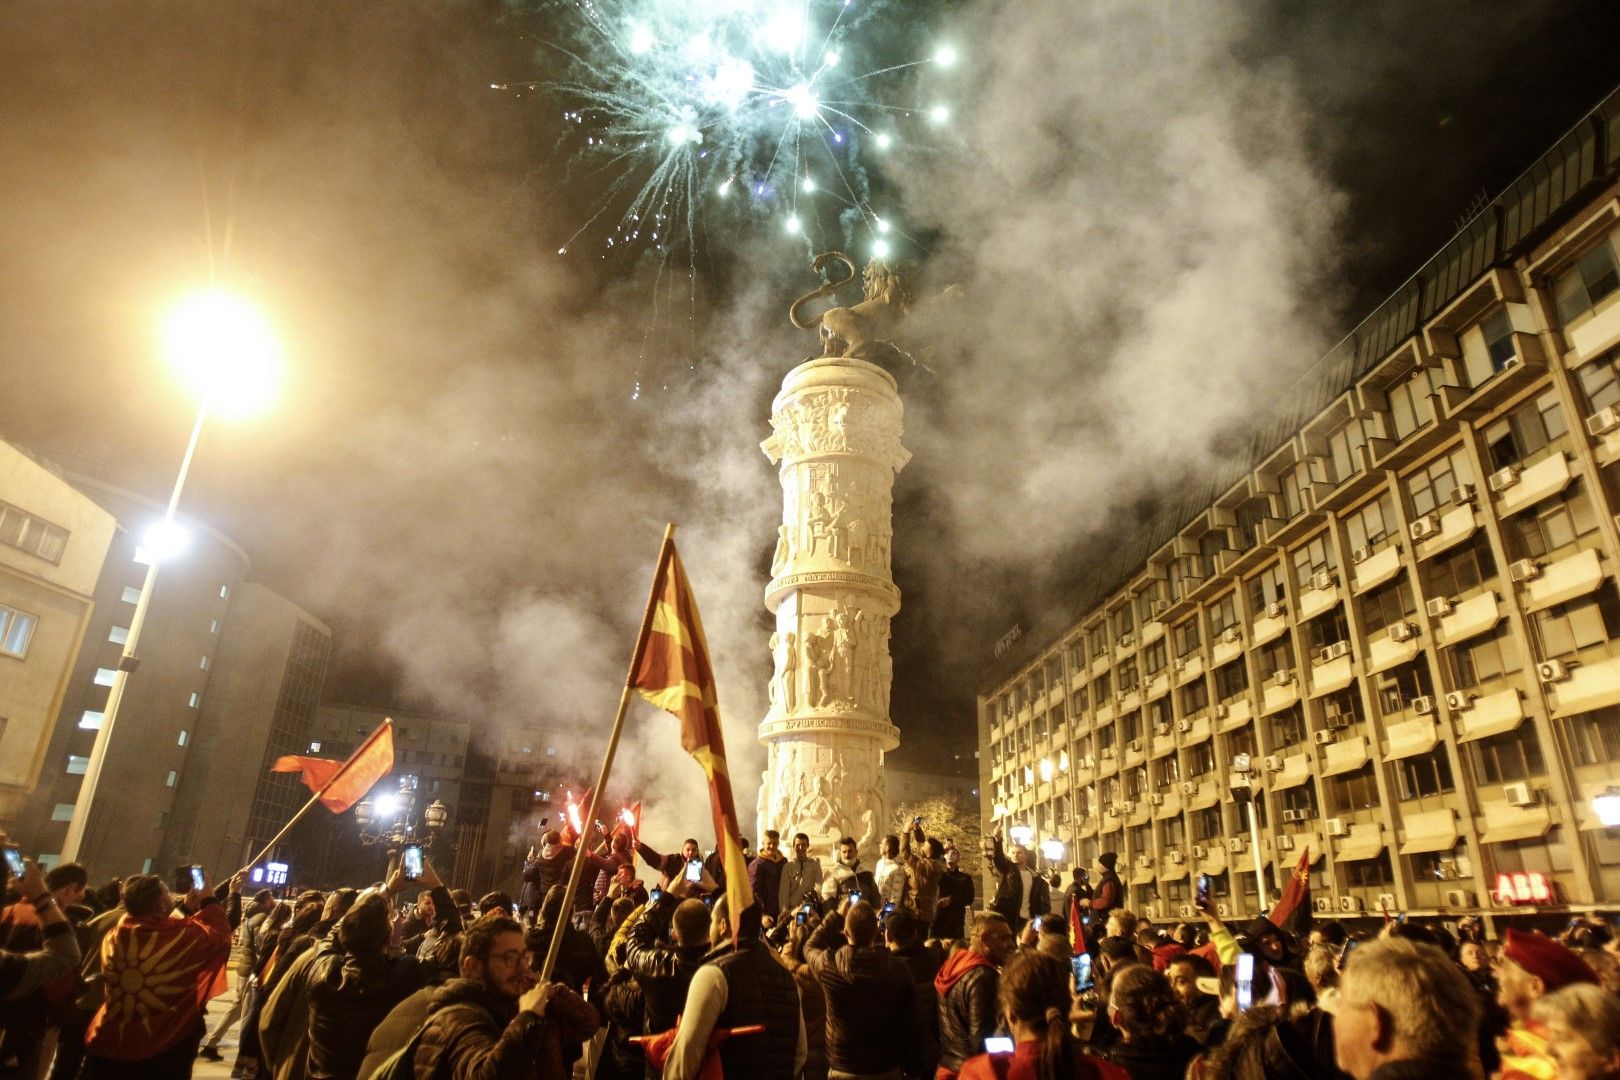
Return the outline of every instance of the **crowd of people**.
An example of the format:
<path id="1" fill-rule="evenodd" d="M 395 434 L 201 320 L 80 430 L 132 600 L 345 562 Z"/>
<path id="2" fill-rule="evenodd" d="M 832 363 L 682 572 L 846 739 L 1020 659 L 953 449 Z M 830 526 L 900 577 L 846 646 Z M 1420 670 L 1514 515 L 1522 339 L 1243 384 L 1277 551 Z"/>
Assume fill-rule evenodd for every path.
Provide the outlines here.
<path id="1" fill-rule="evenodd" d="M 1155 925 L 1130 913 L 1110 853 L 1065 886 L 1033 870 L 1028 852 L 992 836 L 984 846 L 994 883 L 983 905 L 954 845 L 913 823 L 867 868 L 848 837 L 820 860 L 806 836 L 765 835 L 748 868 L 753 903 L 732 913 L 722 863 L 692 840 L 666 855 L 619 828 L 594 846 L 548 831 L 526 859 L 517 896 L 496 891 L 477 899 L 442 882 L 429 860 L 409 877 L 396 859 L 380 883 L 279 898 L 264 890 L 244 897 L 242 878 L 134 876 L 92 890 L 84 868 L 70 864 L 5 877 L 0 927 L 0 1078 L 189 1078 L 197 1059 L 220 1060 L 235 1030 L 232 1076 L 280 1080 L 757 1078 L 773 1080 L 1221 1080 L 1448 1077 L 1517 1080 L 1620 1080 L 1620 946 L 1606 923 L 1577 919 L 1558 938 L 1512 930 L 1491 941 L 1477 918 L 1443 926 L 1393 919 L 1364 939 L 1331 921 L 1292 932 L 1265 919 L 1229 928 L 1207 904 L 1199 922 Z M 577 861 L 580 884 L 569 902 L 567 884 Z"/>

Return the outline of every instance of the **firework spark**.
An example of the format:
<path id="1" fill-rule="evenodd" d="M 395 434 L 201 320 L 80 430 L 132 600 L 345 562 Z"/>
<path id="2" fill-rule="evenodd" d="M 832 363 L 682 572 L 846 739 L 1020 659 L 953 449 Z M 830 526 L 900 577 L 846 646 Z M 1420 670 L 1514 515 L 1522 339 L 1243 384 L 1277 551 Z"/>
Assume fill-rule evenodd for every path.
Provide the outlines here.
<path id="1" fill-rule="evenodd" d="M 814 244 L 836 229 L 842 241 L 877 257 L 888 253 L 905 233 L 874 208 L 868 165 L 913 131 L 932 138 L 951 115 L 934 85 L 926 103 L 915 100 L 922 69 L 949 70 L 959 59 L 955 48 L 945 43 L 921 59 L 894 46 L 916 38 L 920 29 L 889 17 L 892 4 L 859 0 L 551 0 L 545 40 L 562 64 L 556 77 L 520 86 L 547 90 L 562 102 L 577 166 L 602 192 L 591 213 L 560 250 L 563 254 L 599 225 L 606 249 L 694 254 L 709 211 L 723 207 L 734 218 L 775 221 L 781 232 Z"/>

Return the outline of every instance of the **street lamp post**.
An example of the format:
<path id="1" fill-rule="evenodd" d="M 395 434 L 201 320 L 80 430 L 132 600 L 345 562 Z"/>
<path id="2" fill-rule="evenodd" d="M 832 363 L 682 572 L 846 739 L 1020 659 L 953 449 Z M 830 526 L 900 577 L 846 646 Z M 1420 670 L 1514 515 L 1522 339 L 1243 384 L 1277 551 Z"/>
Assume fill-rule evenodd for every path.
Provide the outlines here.
<path id="1" fill-rule="evenodd" d="M 171 359 L 200 395 L 198 411 L 157 536 L 165 542 L 174 535 L 176 513 L 206 419 L 214 407 L 244 412 L 258 406 L 269 394 L 274 364 L 274 349 L 268 329 L 259 314 L 240 299 L 219 291 L 208 291 L 190 299 L 172 312 L 164 331 Z M 69 823 L 61 854 L 62 862 L 78 861 L 107 752 L 129 678 L 139 665 L 138 645 L 165 552 L 161 543 L 148 543 L 147 569 Z"/>

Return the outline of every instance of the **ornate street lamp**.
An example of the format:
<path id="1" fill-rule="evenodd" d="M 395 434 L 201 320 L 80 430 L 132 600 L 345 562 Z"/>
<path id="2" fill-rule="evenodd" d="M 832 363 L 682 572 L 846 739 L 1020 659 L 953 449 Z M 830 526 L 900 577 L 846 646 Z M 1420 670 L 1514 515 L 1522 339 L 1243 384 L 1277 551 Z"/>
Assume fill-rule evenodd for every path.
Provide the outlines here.
<path id="1" fill-rule="evenodd" d="M 353 808 L 361 843 L 366 845 L 385 844 L 392 850 L 414 843 L 426 848 L 431 847 L 439 832 L 449 820 L 448 808 L 438 798 L 424 809 L 420 830 L 415 817 L 417 781 L 414 776 L 400 777 L 398 791 L 363 800 Z"/>

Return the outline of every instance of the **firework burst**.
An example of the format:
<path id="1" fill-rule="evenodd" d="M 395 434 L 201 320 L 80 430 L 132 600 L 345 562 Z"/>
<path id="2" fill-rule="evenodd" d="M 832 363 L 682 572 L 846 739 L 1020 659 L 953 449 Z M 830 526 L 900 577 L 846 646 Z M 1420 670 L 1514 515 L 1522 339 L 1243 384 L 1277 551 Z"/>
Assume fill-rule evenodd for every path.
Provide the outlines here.
<path id="1" fill-rule="evenodd" d="M 560 251 L 599 237 L 606 248 L 694 258 L 707 220 L 723 209 L 729 220 L 765 221 L 812 246 L 833 237 L 867 255 L 886 256 L 905 234 L 874 205 L 869 167 L 900 140 L 947 123 L 950 109 L 941 99 L 924 99 L 920 68 L 947 69 L 957 60 L 954 47 L 939 44 L 921 59 L 898 43 L 917 40 L 919 26 L 902 22 L 898 4 L 864 0 L 556 0 L 548 6 L 544 40 L 561 65 L 555 77 L 531 83 L 499 85 L 497 89 L 542 89 L 562 104 L 572 160 L 601 193 L 592 210 Z"/>

